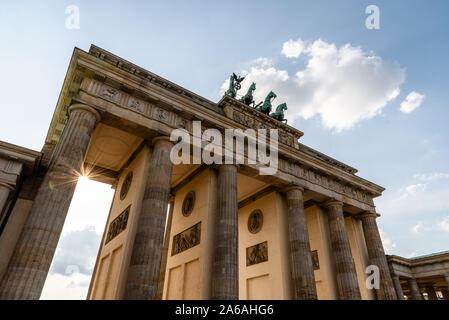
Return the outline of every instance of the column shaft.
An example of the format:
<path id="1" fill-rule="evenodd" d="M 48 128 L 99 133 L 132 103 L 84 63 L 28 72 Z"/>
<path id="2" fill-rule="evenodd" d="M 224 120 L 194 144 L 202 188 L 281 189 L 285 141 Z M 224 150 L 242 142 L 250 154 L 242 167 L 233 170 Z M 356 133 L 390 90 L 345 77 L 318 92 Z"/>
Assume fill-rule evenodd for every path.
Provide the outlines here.
<path id="1" fill-rule="evenodd" d="M 380 279 L 379 289 L 376 289 L 376 292 L 378 300 L 396 300 L 397 298 L 393 283 L 391 277 L 381 238 L 379 233 L 377 224 L 376 222 L 377 214 L 373 213 L 368 213 L 361 216 L 362 224 L 370 262 L 370 264 L 379 267 Z"/>
<path id="2" fill-rule="evenodd" d="M 78 179 L 82 171 L 82 166 L 93 129 L 100 116 L 94 109 L 83 105 L 74 105 L 69 109 L 70 115 L 60 140 L 59 152 L 50 166 L 38 191 L 3 279 L 0 285 L 0 299 L 39 299 L 63 226 L 66 216 Z"/>
<path id="3" fill-rule="evenodd" d="M 396 292 L 397 300 L 404 300 L 404 296 L 401 284 L 400 285 L 400 280 L 398 276 L 397 275 L 393 275 L 392 278 L 393 284 Z"/>
<path id="4" fill-rule="evenodd" d="M 215 300 L 237 300 L 239 292 L 238 287 L 238 214 L 237 191 L 237 169 L 236 165 L 227 164 L 218 166 L 218 177 L 217 204 L 215 224 L 214 255 L 212 273 L 212 289 L 211 298 Z"/>
<path id="5" fill-rule="evenodd" d="M 169 211 L 167 220 L 164 240 L 164 244 L 162 254 L 160 271 L 156 299 L 158 300 L 162 300 L 164 284 L 165 279 L 166 269 L 167 262 L 169 249 L 170 235 L 174 205 L 174 199 L 173 196 L 169 202 Z"/>
<path id="6" fill-rule="evenodd" d="M 415 278 L 409 278 L 408 281 L 412 297 L 412 300 L 423 300 L 421 293 Z"/>
<path id="7" fill-rule="evenodd" d="M 160 270 L 165 226 L 173 165 L 170 159 L 170 152 L 173 145 L 167 137 L 158 137 L 153 140 L 153 149 L 147 181 L 141 210 L 138 221 L 133 247 L 125 291 L 124 299 L 135 300 L 151 300 L 156 298 Z"/>
<path id="8" fill-rule="evenodd" d="M 289 232 L 290 254 L 291 270 L 294 292 L 294 298 L 298 300 L 316 300 L 317 296 L 315 280 L 312 259 L 311 255 L 309 238 L 303 199 L 303 189 L 299 187 L 291 187 L 286 192 L 288 212 L 288 226 Z"/>
<path id="9" fill-rule="evenodd" d="M 343 203 L 338 201 L 331 201 L 326 203 L 331 245 L 335 262 L 337 275 L 337 282 L 339 294 L 341 300 L 360 300 L 361 296 L 359 287 L 354 260 L 352 256 L 349 239 L 345 225 L 343 211 Z"/>

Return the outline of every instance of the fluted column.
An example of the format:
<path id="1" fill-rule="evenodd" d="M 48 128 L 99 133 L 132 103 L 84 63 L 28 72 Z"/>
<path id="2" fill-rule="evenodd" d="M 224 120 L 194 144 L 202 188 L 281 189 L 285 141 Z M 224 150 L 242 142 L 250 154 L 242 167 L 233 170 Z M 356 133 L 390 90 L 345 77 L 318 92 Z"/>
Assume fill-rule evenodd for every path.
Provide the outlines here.
<path id="1" fill-rule="evenodd" d="M 0 222 L 2 217 L 1 214 L 6 204 L 9 197 L 10 192 L 15 189 L 14 188 L 14 187 L 9 184 L 1 182 L 0 183 Z"/>
<path id="2" fill-rule="evenodd" d="M 170 152 L 173 145 L 169 138 L 164 136 L 153 139 L 153 150 L 150 163 L 150 167 L 144 194 L 142 206 L 138 221 L 133 247 L 126 285 L 124 298 L 132 300 L 151 300 L 156 298 L 161 261 L 165 226 L 173 165 L 170 159 Z"/>
<path id="3" fill-rule="evenodd" d="M 393 283 L 391 277 L 381 238 L 376 221 L 378 215 L 375 213 L 365 213 L 360 216 L 362 223 L 364 234 L 370 262 L 371 265 L 375 265 L 379 268 L 380 278 L 379 289 L 376 289 L 377 300 L 396 300 L 397 298 Z"/>
<path id="4" fill-rule="evenodd" d="M 239 292 L 238 287 L 238 213 L 237 190 L 237 166 L 230 164 L 218 165 L 217 198 L 217 203 L 215 223 L 214 253 L 212 273 L 212 289 L 211 298 L 215 300 L 237 300 Z"/>
<path id="5" fill-rule="evenodd" d="M 392 275 L 392 279 L 394 287 L 396 292 L 397 300 L 404 300 L 404 296 L 401 284 L 400 285 L 400 280 L 398 275 Z"/>
<path id="6" fill-rule="evenodd" d="M 69 119 L 65 127 L 59 142 L 59 150 L 50 166 L 38 191 L 7 269 L 0 286 L 0 299 L 39 299 L 64 223 L 83 163 L 92 132 L 100 116 L 96 110 L 86 105 L 74 104 L 69 109 Z"/>
<path id="7" fill-rule="evenodd" d="M 315 280 L 312 259 L 311 255 L 309 238 L 304 207 L 303 196 L 304 188 L 297 186 L 292 186 L 285 190 L 286 192 L 288 216 L 288 225 L 289 235 L 290 253 L 291 273 L 293 282 L 294 294 L 294 298 L 298 300 L 316 300 L 317 296 Z"/>
<path id="8" fill-rule="evenodd" d="M 341 300 L 360 300 L 361 296 L 359 287 L 354 260 L 352 256 L 349 239 L 345 225 L 343 211 L 343 202 L 333 200 L 325 203 L 324 205 L 327 209 L 331 245 L 335 262 L 337 275 L 337 282 L 339 294 Z"/>
<path id="9" fill-rule="evenodd" d="M 426 283 L 425 286 L 426 291 L 429 300 L 438 300 L 435 289 L 433 285 L 433 283 Z"/>
<path id="10" fill-rule="evenodd" d="M 165 278 L 167 261 L 168 257 L 170 237 L 170 232 L 172 223 L 172 219 L 174 207 L 174 197 L 172 196 L 169 200 L 169 211 L 167 219 L 166 227 L 165 231 L 164 244 L 162 252 L 161 264 L 159 276 L 158 286 L 156 298 L 157 300 L 161 300 L 162 298 Z"/>
<path id="11" fill-rule="evenodd" d="M 415 278 L 410 278 L 407 280 L 408 282 L 412 297 L 412 300 L 423 300 L 423 298 L 419 288 L 417 282 Z"/>
<path id="12" fill-rule="evenodd" d="M 400 283 L 400 281 L 399 276 L 395 275 L 393 276 L 392 274 L 392 278 L 393 284 L 395 288 L 397 300 L 404 300 L 404 295 L 402 287 Z"/>

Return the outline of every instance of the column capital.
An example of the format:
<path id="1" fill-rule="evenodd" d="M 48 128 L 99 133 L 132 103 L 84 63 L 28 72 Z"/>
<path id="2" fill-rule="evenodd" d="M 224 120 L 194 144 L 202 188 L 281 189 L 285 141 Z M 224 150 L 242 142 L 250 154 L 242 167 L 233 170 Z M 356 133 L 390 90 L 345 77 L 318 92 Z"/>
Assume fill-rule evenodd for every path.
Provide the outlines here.
<path id="1" fill-rule="evenodd" d="M 220 163 L 222 164 L 214 164 L 216 163 L 209 165 L 209 169 L 210 168 L 217 171 L 217 173 L 220 169 L 227 168 L 236 168 L 238 170 L 241 165 L 239 164 L 231 163 L 233 164 Z"/>
<path id="2" fill-rule="evenodd" d="M 171 144 L 175 143 L 172 141 L 171 141 L 169 136 L 161 135 L 159 136 L 158 136 L 152 139 L 151 144 L 153 146 L 159 142 L 163 141 L 168 142 Z"/>
<path id="3" fill-rule="evenodd" d="M 92 107 L 84 104 L 74 104 L 70 106 L 68 110 L 69 115 L 69 117 L 71 113 L 76 110 L 83 110 L 91 113 L 95 116 L 96 120 L 96 123 L 98 123 L 101 119 L 99 112 Z"/>
<path id="4" fill-rule="evenodd" d="M 289 185 L 282 188 L 281 189 L 280 191 L 286 193 L 289 191 L 294 190 L 298 190 L 302 192 L 303 194 L 305 190 L 305 188 L 301 186 L 296 184 L 291 184 L 293 185 Z"/>
<path id="5" fill-rule="evenodd" d="M 399 275 L 394 272 L 391 272 L 390 274 L 392 278 L 399 279 Z"/>
<path id="6" fill-rule="evenodd" d="M 328 207 L 337 206 L 342 208 L 344 205 L 344 203 L 338 200 L 334 199 L 330 199 L 326 201 L 321 204 L 325 207 L 328 208 Z"/>
<path id="7" fill-rule="evenodd" d="M 379 215 L 381 214 L 379 214 L 375 212 L 372 212 L 366 211 L 362 213 L 360 213 L 360 214 L 355 217 L 357 217 L 361 219 L 368 218 L 375 218 L 375 219 L 381 216 Z"/>

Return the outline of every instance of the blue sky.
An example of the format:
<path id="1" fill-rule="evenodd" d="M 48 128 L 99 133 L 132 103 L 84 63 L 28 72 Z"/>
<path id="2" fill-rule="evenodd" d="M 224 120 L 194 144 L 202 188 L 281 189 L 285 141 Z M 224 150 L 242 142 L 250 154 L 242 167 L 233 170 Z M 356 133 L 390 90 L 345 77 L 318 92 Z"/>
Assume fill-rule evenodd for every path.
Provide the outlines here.
<path id="1" fill-rule="evenodd" d="M 257 82 L 260 96 L 269 88 L 277 89 L 279 104 L 284 98 L 289 104 L 289 123 L 305 133 L 301 142 L 359 169 L 358 175 L 388 188 L 375 203 L 382 216 L 379 221 L 387 252 L 409 257 L 449 249 L 449 157 L 447 120 L 449 116 L 449 80 L 448 1 L 381 1 L 165 1 L 73 1 L 25 1 L 2 3 L 0 13 L 1 67 L 0 90 L 2 97 L 0 139 L 37 150 L 41 150 L 74 46 L 87 50 L 94 44 L 185 87 L 213 101 L 219 100 L 224 82 L 232 71 L 243 73 Z M 93 210 L 87 197 L 75 197 L 58 251 L 60 263 L 86 265 L 92 262 L 74 260 L 67 263 L 64 251 L 76 237 L 73 233 L 90 234 L 92 239 L 102 232 L 112 193 L 109 187 L 84 181 L 84 189 L 92 188 L 106 200 L 95 209 L 99 218 L 90 224 L 85 213 Z M 370 30 L 365 27 L 365 7 L 374 4 L 380 8 L 380 30 Z M 80 11 L 80 29 L 66 29 L 66 6 L 77 5 Z M 401 104 L 412 91 L 421 96 L 419 107 L 408 113 L 401 111 Z M 59 291 L 46 286 L 47 297 L 59 296 Z M 84 286 L 88 280 L 83 278 L 71 283 L 71 287 Z M 65 276 L 54 263 L 51 274 Z M 79 274 L 88 275 L 87 267 L 82 267 Z"/>

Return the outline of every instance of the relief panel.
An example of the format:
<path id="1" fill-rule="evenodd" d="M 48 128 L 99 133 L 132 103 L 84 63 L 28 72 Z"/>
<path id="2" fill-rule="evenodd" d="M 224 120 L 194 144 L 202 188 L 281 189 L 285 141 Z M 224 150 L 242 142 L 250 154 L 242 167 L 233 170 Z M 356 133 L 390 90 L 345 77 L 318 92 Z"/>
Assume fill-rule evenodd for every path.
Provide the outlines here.
<path id="1" fill-rule="evenodd" d="M 193 226 L 185 230 L 178 234 L 173 237 L 172 253 L 171 254 L 172 256 L 178 254 L 195 246 L 200 244 L 201 232 L 201 221 Z"/>

